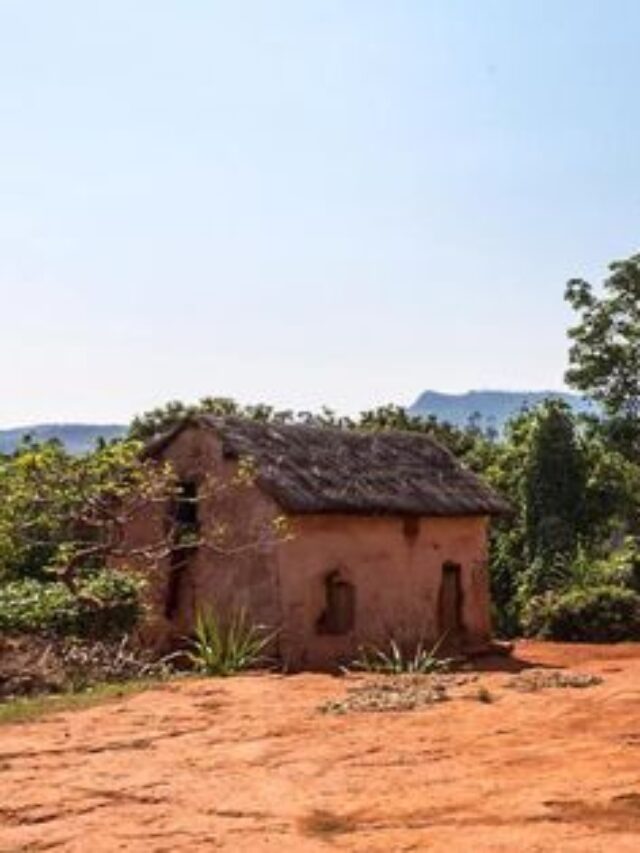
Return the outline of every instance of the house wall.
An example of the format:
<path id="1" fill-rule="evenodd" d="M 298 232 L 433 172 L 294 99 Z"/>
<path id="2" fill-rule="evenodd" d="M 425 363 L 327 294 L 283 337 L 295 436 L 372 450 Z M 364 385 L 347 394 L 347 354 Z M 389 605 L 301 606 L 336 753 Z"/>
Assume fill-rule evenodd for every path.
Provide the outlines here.
<path id="1" fill-rule="evenodd" d="M 165 612 L 172 576 L 176 571 L 169 557 L 160 560 L 156 566 L 146 568 L 148 580 L 147 599 L 148 616 L 144 630 L 144 640 L 161 647 L 192 631 L 197 610 L 211 608 L 223 613 L 246 606 L 255 622 L 271 625 L 280 623 L 276 544 L 272 521 L 282 514 L 273 501 L 250 484 L 234 483 L 237 473 L 237 464 L 223 459 L 220 442 L 212 431 L 194 427 L 186 429 L 175 437 L 162 454 L 162 459 L 172 465 L 179 479 L 197 483 L 200 501 L 198 507 L 201 537 L 216 546 L 201 546 L 186 559 L 177 579 L 177 608 L 170 619 Z M 136 520 L 129 532 L 129 546 L 158 541 L 167 523 L 170 507 L 164 506 Z"/>
<path id="2" fill-rule="evenodd" d="M 165 607 L 172 571 L 170 559 L 164 559 L 151 571 L 148 598 L 150 615 L 146 631 L 151 641 L 159 645 L 192 630 L 196 609 L 213 606 L 222 611 L 245 605 L 253 621 L 278 629 L 277 652 L 289 668 L 326 667 L 354 657 L 362 645 L 384 646 L 391 637 L 408 644 L 436 642 L 440 638 L 439 603 L 443 564 L 449 561 L 460 565 L 462 640 L 468 646 L 482 645 L 490 636 L 488 584 L 486 564 L 486 517 L 413 518 L 343 515 L 298 515 L 289 520 L 293 537 L 290 541 L 275 541 L 272 521 L 282 513 L 273 500 L 252 485 L 229 486 L 237 471 L 236 463 L 222 459 L 220 443 L 213 431 L 194 427 L 183 431 L 163 450 L 163 458 L 172 463 L 180 479 L 197 481 L 203 496 L 198 510 L 204 539 L 209 539 L 220 524 L 228 528 L 219 550 L 201 546 L 190 558 L 181 573 L 177 608 L 171 619 L 166 618 Z M 355 587 L 355 617 L 353 629 L 344 635 L 325 634 L 318 625 L 326 606 L 326 577 L 334 571 Z M 136 542 L 149 541 L 160 534 L 167 510 L 149 512 L 130 529 Z"/>
<path id="3" fill-rule="evenodd" d="M 296 517 L 294 524 L 295 538 L 278 549 L 282 612 L 281 655 L 293 667 L 323 667 L 342 658 L 351 659 L 362 645 L 387 646 L 390 637 L 409 646 L 421 641 L 430 644 L 437 642 L 443 633 L 439 622 L 439 601 L 443 564 L 448 561 L 459 564 L 462 596 L 460 615 L 464 632 L 460 639 L 463 646 L 479 646 L 489 641 L 490 629 L 486 544 L 487 519 L 480 517 L 404 519 L 395 517 L 326 516 Z M 355 587 L 355 622 L 353 631 L 339 636 L 318 633 L 317 624 L 325 606 L 325 577 L 335 570 Z"/>

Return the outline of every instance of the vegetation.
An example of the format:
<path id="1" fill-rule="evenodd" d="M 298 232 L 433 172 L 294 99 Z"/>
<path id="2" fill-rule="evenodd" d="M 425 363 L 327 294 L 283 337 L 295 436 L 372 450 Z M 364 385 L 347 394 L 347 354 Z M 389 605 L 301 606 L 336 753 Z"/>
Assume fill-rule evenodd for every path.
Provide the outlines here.
<path id="1" fill-rule="evenodd" d="M 226 617 L 220 615 L 213 609 L 198 612 L 193 636 L 190 640 L 190 648 L 187 655 L 196 670 L 206 675 L 226 676 L 255 667 L 265 662 L 265 651 L 275 637 L 274 633 L 263 626 L 252 624 L 245 608 L 240 608 Z"/>
<path id="2" fill-rule="evenodd" d="M 640 415 L 640 253 L 610 265 L 611 275 L 604 283 L 602 296 L 598 297 L 589 283 L 579 279 L 570 280 L 566 290 L 566 299 L 580 316 L 579 323 L 568 331 L 572 344 L 569 353 L 570 367 L 566 374 L 569 383 L 603 405 L 610 417 L 626 419 L 636 432 Z"/>
<path id="3" fill-rule="evenodd" d="M 68 453 L 56 442 L 37 444 L 27 440 L 13 455 L 0 457 L 0 639 L 33 639 L 21 656 L 24 678 L 14 671 L 12 646 L 0 656 L 0 696 L 32 690 L 69 690 L 107 680 L 137 677 L 151 672 L 147 654 L 112 644 L 134 634 L 144 611 L 144 591 L 148 575 L 170 554 L 194 545 L 221 551 L 260 546 L 272 539 L 287 538 L 288 532 L 282 518 L 276 518 L 267 530 L 252 531 L 256 542 L 235 542 L 222 511 L 215 529 L 204 537 L 197 524 L 185 523 L 183 516 L 191 518 L 190 501 L 218 499 L 222 506 L 224 492 L 249 486 L 255 477 L 250 460 L 242 460 L 233 482 L 217 483 L 204 476 L 196 497 L 185 496 L 184 489 L 168 466 L 144 455 L 141 442 L 131 438 L 97 446 L 93 452 L 78 457 Z M 236 671 L 254 663 L 264 639 L 242 613 L 220 628 L 219 660 L 215 664 L 214 635 L 206 619 L 199 627 L 201 663 L 207 671 Z M 141 513 L 155 512 L 157 506 L 164 522 L 149 532 L 145 541 L 130 541 L 129 524 Z"/>
<path id="4" fill-rule="evenodd" d="M 602 585 L 585 589 L 571 587 L 558 593 L 548 592 L 527 602 L 523 609 L 523 627 L 526 633 L 550 639 L 569 641 L 613 642 L 628 639 L 640 640 L 640 596 L 632 590 L 620 586 Z"/>
<path id="5" fill-rule="evenodd" d="M 18 698 L 6 703 L 0 703 L 0 725 L 30 722 L 52 714 L 92 707 L 144 691 L 159 684 L 155 679 L 132 679 L 124 683 L 105 683 L 94 685 L 81 692 L 69 692 L 53 695 L 37 695 Z"/>
<path id="6" fill-rule="evenodd" d="M 93 572 L 83 579 L 75 595 L 68 586 L 58 581 L 44 582 L 31 578 L 13 581 L 0 586 L 0 632 L 7 634 L 38 634 L 83 637 L 104 637 L 121 636 L 132 631 L 137 623 L 141 612 L 139 593 L 141 582 L 138 578 L 124 572 L 104 570 Z"/>
<path id="7" fill-rule="evenodd" d="M 34 444 L 27 442 L 15 454 L 0 461 L 0 579 L 7 581 L 28 577 L 43 581 L 57 578 L 75 592 L 82 573 L 104 565 L 111 558 L 130 558 L 134 556 L 154 560 L 166 550 L 166 540 L 148 544 L 142 553 L 132 554 L 125 544 L 125 532 L 131 519 L 151 503 L 165 501 L 175 492 L 176 484 L 169 468 L 141 456 L 141 445 L 133 440 L 98 446 L 93 453 L 78 457 L 69 455 L 58 443 Z"/>
<path id="8" fill-rule="evenodd" d="M 429 649 L 425 648 L 421 642 L 411 650 L 403 649 L 395 640 L 391 639 L 387 649 L 367 648 L 362 649 L 360 655 L 351 665 L 350 669 L 383 674 L 398 675 L 402 674 L 423 675 L 449 670 L 451 663 L 449 659 L 438 657 L 437 653 L 443 639 L 441 639 Z"/>

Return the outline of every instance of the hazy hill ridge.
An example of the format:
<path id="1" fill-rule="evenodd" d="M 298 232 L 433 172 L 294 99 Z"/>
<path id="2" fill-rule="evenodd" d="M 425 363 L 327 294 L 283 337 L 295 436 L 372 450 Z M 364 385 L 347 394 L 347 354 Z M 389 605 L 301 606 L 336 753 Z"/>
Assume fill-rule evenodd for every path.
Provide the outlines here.
<path id="1" fill-rule="evenodd" d="M 491 427 L 502 430 L 506 422 L 525 407 L 531 408 L 550 398 L 564 400 L 575 412 L 595 412 L 594 405 L 579 395 L 563 392 L 542 390 L 538 391 L 484 391 L 474 390 L 461 394 L 449 394 L 428 390 L 422 393 L 408 410 L 414 415 L 433 415 L 439 419 L 463 427 L 467 425 L 471 417 L 476 414 L 480 416 L 479 425 L 483 428 Z"/>
<path id="2" fill-rule="evenodd" d="M 27 435 L 40 442 L 55 439 L 61 441 L 70 453 L 81 453 L 89 451 L 94 448 L 99 437 L 108 440 L 122 436 L 126 432 L 127 426 L 112 424 L 66 424 L 44 424 L 0 430 L 0 453 L 11 453 Z"/>
<path id="3" fill-rule="evenodd" d="M 594 411 L 593 405 L 577 395 L 564 392 L 548 391 L 472 391 L 462 394 L 449 394 L 428 390 L 421 394 L 409 408 L 410 413 L 418 415 L 434 415 L 440 420 L 464 427 L 475 413 L 480 415 L 479 425 L 484 428 L 492 427 L 501 430 L 508 419 L 526 406 L 532 407 L 551 397 L 564 400 L 577 412 Z M 57 439 L 72 453 L 84 453 L 94 448 L 99 437 L 108 440 L 123 436 L 127 430 L 126 426 L 118 424 L 92 424 L 61 423 L 57 424 L 41 424 L 0 430 L 0 453 L 12 453 L 24 437 L 29 436 L 38 441 Z"/>

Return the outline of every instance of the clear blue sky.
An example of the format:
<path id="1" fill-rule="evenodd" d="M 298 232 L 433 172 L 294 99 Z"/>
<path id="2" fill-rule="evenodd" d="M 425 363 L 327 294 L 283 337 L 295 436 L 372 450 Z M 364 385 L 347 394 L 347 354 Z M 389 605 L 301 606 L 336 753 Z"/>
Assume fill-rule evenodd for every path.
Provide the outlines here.
<path id="1" fill-rule="evenodd" d="M 119 420 L 166 399 L 221 394 L 301 408 L 327 403 L 347 412 L 386 401 L 409 403 L 425 387 L 441 389 L 562 387 L 569 313 L 562 301 L 564 282 L 576 274 L 600 280 L 609 261 L 636 252 L 640 242 L 640 4 L 635 0 L 271 0 L 74 0 L 0 0 L 0 292 L 3 310 L 0 343 L 0 425 L 50 420 Z"/>

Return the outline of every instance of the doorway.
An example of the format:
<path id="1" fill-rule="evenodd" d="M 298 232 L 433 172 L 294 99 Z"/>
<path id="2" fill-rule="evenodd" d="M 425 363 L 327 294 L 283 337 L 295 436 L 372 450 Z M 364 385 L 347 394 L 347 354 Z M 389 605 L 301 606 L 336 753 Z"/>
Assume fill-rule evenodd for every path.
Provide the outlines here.
<path id="1" fill-rule="evenodd" d="M 445 562 L 442 567 L 442 574 L 439 601 L 439 630 L 443 645 L 448 648 L 456 648 L 460 645 L 463 633 L 461 567 L 458 563 Z"/>

